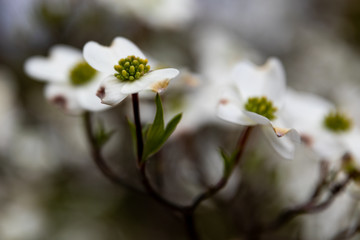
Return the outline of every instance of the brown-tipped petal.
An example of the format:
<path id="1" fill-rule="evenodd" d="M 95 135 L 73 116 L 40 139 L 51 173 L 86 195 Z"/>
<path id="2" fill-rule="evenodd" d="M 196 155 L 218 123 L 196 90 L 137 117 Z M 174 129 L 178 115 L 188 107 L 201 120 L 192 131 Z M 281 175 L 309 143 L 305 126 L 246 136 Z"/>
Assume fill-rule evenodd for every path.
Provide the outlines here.
<path id="1" fill-rule="evenodd" d="M 84 109 L 80 106 L 78 101 L 76 97 L 76 91 L 70 85 L 58 84 L 48 84 L 45 89 L 45 95 L 48 100 L 53 104 L 60 108 L 66 113 L 73 115 L 77 115 L 82 113 Z"/>
<path id="2" fill-rule="evenodd" d="M 101 103 L 113 106 L 116 105 L 126 98 L 128 94 L 124 94 L 120 92 L 124 84 L 123 82 L 122 82 L 114 76 L 110 75 L 102 81 L 101 85 L 99 87 L 96 92 L 96 96 L 100 98 L 101 99 Z"/>
<path id="3" fill-rule="evenodd" d="M 155 92 L 160 93 L 166 89 L 169 84 L 170 80 L 169 79 L 165 79 L 165 80 L 153 83 L 150 87 L 151 90 Z"/>
<path id="4" fill-rule="evenodd" d="M 152 90 L 151 86 L 159 82 L 169 81 L 174 78 L 180 73 L 177 69 L 170 68 L 166 68 L 164 69 L 160 69 L 152 71 L 149 72 L 139 79 L 135 81 L 131 82 L 127 82 L 123 84 L 123 87 L 121 91 L 124 94 L 130 94 L 139 92 L 145 90 Z"/>

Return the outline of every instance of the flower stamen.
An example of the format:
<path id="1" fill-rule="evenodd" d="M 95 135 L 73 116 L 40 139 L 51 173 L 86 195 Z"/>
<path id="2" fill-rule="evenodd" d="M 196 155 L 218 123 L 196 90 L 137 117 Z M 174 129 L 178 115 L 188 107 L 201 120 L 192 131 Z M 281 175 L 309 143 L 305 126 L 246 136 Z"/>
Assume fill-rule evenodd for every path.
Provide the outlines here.
<path id="1" fill-rule="evenodd" d="M 118 73 L 115 73 L 114 76 L 120 80 L 123 81 L 131 82 L 137 80 L 150 70 L 150 66 L 146 64 L 148 64 L 148 60 L 146 59 L 142 59 L 133 55 L 119 60 L 118 65 L 115 65 L 114 68 Z"/>
<path id="2" fill-rule="evenodd" d="M 84 62 L 79 62 L 71 69 L 70 74 L 70 81 L 72 85 L 77 86 L 83 85 L 91 81 L 96 74 L 96 70 L 91 67 L 88 63 Z"/>
<path id="3" fill-rule="evenodd" d="M 325 116 L 324 121 L 324 126 L 329 130 L 336 133 L 345 132 L 351 129 L 352 125 L 352 122 L 350 118 L 349 118 L 344 114 L 337 111 L 333 111 L 335 112 L 330 112 L 329 114 Z"/>
<path id="4" fill-rule="evenodd" d="M 273 106 L 273 103 L 264 96 L 262 97 L 255 97 L 249 98 L 246 104 L 245 105 L 245 109 L 248 111 L 256 113 L 265 117 L 269 119 L 270 120 L 272 120 L 276 118 L 275 115 L 274 115 L 277 110 L 277 108 Z"/>

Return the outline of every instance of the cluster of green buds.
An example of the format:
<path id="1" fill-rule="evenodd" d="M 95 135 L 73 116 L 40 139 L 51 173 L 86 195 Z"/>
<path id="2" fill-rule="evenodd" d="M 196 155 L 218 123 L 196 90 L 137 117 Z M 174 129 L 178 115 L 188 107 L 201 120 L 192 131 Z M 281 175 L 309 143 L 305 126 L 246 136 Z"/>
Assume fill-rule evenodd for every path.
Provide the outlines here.
<path id="1" fill-rule="evenodd" d="M 84 62 L 78 62 L 70 71 L 70 81 L 72 85 L 77 86 L 83 85 L 89 83 L 93 78 L 96 74 L 96 70 L 91 67 L 88 63 Z"/>
<path id="2" fill-rule="evenodd" d="M 120 80 L 123 81 L 129 81 L 131 82 L 137 80 L 150 70 L 150 66 L 146 64 L 148 64 L 148 60 L 133 56 L 129 56 L 127 57 L 119 60 L 118 65 L 115 65 L 114 68 L 118 73 L 113 74 Z"/>
<path id="3" fill-rule="evenodd" d="M 347 117 L 347 116 L 339 112 L 335 111 L 336 112 L 331 112 L 327 115 L 325 116 L 324 121 L 324 126 L 329 130 L 333 132 L 338 133 L 345 132 L 351 129 L 352 125 L 352 123 L 351 119 Z"/>
<path id="4" fill-rule="evenodd" d="M 264 96 L 262 97 L 255 97 L 249 98 L 246 104 L 245 105 L 245 109 L 248 111 L 256 113 L 265 117 L 271 120 L 275 119 L 275 114 L 277 110 L 277 109 L 270 100 L 266 99 L 268 98 Z"/>

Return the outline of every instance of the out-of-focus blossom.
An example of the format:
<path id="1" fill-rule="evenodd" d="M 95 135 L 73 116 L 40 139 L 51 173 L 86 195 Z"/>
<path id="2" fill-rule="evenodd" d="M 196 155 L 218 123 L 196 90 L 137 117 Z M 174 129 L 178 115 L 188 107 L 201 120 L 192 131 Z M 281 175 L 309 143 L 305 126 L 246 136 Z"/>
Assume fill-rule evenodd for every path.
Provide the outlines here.
<path id="1" fill-rule="evenodd" d="M 0 220 L 0 235 L 1 239 L 38 239 L 43 233 L 45 224 L 44 217 L 41 213 L 40 209 L 30 202 L 24 199 L 18 199 L 5 207 L 7 208 L 2 210 L 2 217 Z"/>
<path id="2" fill-rule="evenodd" d="M 99 3 L 109 8 L 110 10 L 123 15 L 133 15 L 137 18 L 141 20 L 146 24 L 152 27 L 157 28 L 175 29 L 182 28 L 189 24 L 196 15 L 197 11 L 197 6 L 196 1 L 192 0 L 139 0 L 135 1 L 131 0 L 124 0 L 120 1 L 112 0 L 98 0 Z"/>
<path id="3" fill-rule="evenodd" d="M 187 132 L 196 130 L 200 127 L 209 124 L 223 125 L 224 121 L 220 120 L 216 115 L 216 108 L 223 92 L 231 78 L 229 74 L 236 63 L 241 59 L 248 58 L 259 60 L 259 55 L 242 41 L 235 34 L 230 34 L 223 29 L 214 26 L 208 27 L 201 25 L 193 30 L 196 37 L 192 47 L 198 58 L 199 73 L 187 72 L 181 74 L 176 82 L 188 87 L 175 98 L 176 102 L 182 104 L 168 104 L 182 107 L 182 109 L 174 109 L 170 107 L 168 110 L 174 114 L 179 111 L 183 112 L 182 119 L 177 128 L 176 132 Z"/>
<path id="4" fill-rule="evenodd" d="M 348 151 L 355 152 L 353 153 L 359 152 L 359 156 L 360 158 L 360 153 L 354 145 L 357 143 L 360 138 L 359 130 L 354 125 L 352 119 L 349 118 L 347 114 L 336 109 L 336 107 L 328 101 L 314 94 L 297 92 L 288 89 L 286 96 L 286 103 L 284 107 L 283 116 L 292 127 L 296 128 L 301 136 L 302 141 L 313 149 L 320 157 L 331 161 L 335 160 L 339 161 L 343 154 Z"/>
<path id="5" fill-rule="evenodd" d="M 220 101 L 218 109 L 218 116 L 225 120 L 245 126 L 251 126 L 260 125 L 264 133 L 269 140 L 271 144 L 279 154 L 286 158 L 292 158 L 295 150 L 295 142 L 297 142 L 299 137 L 296 130 L 276 127 L 275 126 L 283 123 L 278 113 L 281 109 L 284 103 L 285 92 L 286 90 L 285 76 L 282 65 L 279 60 L 272 58 L 267 61 L 265 65 L 259 67 L 247 61 L 243 61 L 236 65 L 232 73 L 232 79 L 234 86 L 231 87 Z"/>
<path id="6" fill-rule="evenodd" d="M 102 82 L 97 92 L 97 96 L 101 99 L 102 103 L 110 105 L 115 105 L 121 102 L 124 98 L 130 94 L 137 93 L 144 90 L 151 90 L 155 92 L 162 92 L 168 85 L 170 80 L 178 75 L 179 71 L 173 68 L 167 68 L 154 70 L 150 70 L 150 66 L 145 56 L 137 46 L 126 38 L 118 37 L 113 40 L 113 41 L 109 48 L 92 41 L 87 43 L 84 47 L 84 57 L 90 65 L 107 76 Z"/>
<path id="7" fill-rule="evenodd" d="M 49 82 L 45 89 L 45 95 L 48 100 L 58 106 L 66 112 L 72 114 L 77 114 L 81 113 L 85 110 L 94 111 L 100 111 L 109 108 L 109 106 L 103 105 L 95 95 L 100 82 L 105 76 L 92 68 L 85 62 L 80 51 L 69 46 L 61 45 L 56 45 L 50 49 L 49 57 L 35 56 L 28 59 L 25 64 L 25 70 L 28 75 L 41 81 Z"/>
<path id="8" fill-rule="evenodd" d="M 325 210 L 317 214 L 312 214 L 305 217 L 303 223 L 302 236 L 306 239 L 319 239 L 317 240 L 326 239 L 331 239 L 335 236 L 341 231 L 353 225 L 353 220 L 351 216 L 356 209 L 354 209 L 354 200 L 347 194 L 343 194 L 338 196 L 336 200 Z"/>
<path id="9" fill-rule="evenodd" d="M 275 0 L 271 1 L 261 0 L 225 0 L 220 3 L 216 0 L 199 0 L 202 12 L 201 20 L 206 22 L 210 25 L 219 24 L 225 29 L 230 29 L 234 32 L 237 32 L 259 49 L 266 49 L 267 52 L 274 53 L 287 52 L 294 42 L 294 37 L 301 23 L 300 18 L 307 18 L 307 13 L 309 0 L 300 1 L 292 0 Z"/>

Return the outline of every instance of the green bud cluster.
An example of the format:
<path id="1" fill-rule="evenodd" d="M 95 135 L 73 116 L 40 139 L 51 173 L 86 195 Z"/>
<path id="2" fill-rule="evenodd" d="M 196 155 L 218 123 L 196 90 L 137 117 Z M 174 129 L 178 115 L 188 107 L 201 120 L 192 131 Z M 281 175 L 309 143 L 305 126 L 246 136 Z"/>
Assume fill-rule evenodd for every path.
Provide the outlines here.
<path id="1" fill-rule="evenodd" d="M 137 80 L 150 70 L 150 66 L 148 64 L 147 66 L 148 60 L 146 59 L 142 59 L 138 57 L 133 56 L 129 56 L 127 57 L 119 60 L 118 65 L 115 65 L 114 68 L 118 73 L 113 74 L 120 80 L 123 81 L 129 81 L 131 82 Z"/>
<path id="2" fill-rule="evenodd" d="M 349 118 L 345 115 L 339 112 L 335 111 L 336 112 L 331 112 L 327 115 L 325 116 L 324 121 L 324 125 L 327 129 L 336 133 L 339 133 L 344 132 L 350 130 L 352 126 L 352 122 L 350 118 Z"/>
<path id="3" fill-rule="evenodd" d="M 91 81 L 96 74 L 96 70 L 91 67 L 90 65 L 85 62 L 78 62 L 70 71 L 70 81 L 72 85 L 76 86 L 83 85 Z"/>
<path id="4" fill-rule="evenodd" d="M 248 111 L 256 113 L 265 117 L 271 120 L 275 119 L 275 115 L 274 115 L 277 110 L 277 108 L 273 106 L 273 103 L 264 96 L 262 97 L 255 97 L 249 98 L 246 104 L 245 105 L 245 109 Z"/>

